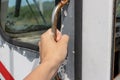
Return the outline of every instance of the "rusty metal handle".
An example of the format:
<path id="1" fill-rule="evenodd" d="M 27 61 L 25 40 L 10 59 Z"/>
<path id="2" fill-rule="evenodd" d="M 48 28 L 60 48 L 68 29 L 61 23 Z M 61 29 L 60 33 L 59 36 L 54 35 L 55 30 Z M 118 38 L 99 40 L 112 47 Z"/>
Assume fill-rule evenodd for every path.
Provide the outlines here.
<path id="1" fill-rule="evenodd" d="M 58 16 L 61 11 L 61 10 L 64 6 L 65 5 L 67 4 L 69 0 L 61 0 L 61 2 L 59 2 L 57 6 L 55 8 L 52 14 L 52 32 L 53 30 L 55 40 L 56 40 L 57 34 L 57 24 Z"/>
<path id="2" fill-rule="evenodd" d="M 62 1 L 58 3 L 58 4 L 54 9 L 52 15 L 52 30 L 54 34 L 54 38 L 56 41 L 57 33 L 57 24 L 58 16 L 61 11 L 61 10 L 64 6 L 65 5 L 68 3 L 68 0 L 60 0 Z M 61 79 L 58 74 L 55 76 L 55 80 L 61 80 Z"/>

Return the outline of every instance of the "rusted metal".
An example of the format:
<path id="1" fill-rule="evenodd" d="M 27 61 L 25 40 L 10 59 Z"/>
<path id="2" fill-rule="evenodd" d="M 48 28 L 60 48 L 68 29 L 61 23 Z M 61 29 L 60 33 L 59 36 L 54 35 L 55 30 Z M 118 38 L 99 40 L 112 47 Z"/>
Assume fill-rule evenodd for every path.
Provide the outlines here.
<path id="1" fill-rule="evenodd" d="M 52 32 L 53 30 L 55 40 L 56 40 L 57 34 L 57 24 L 58 16 L 61 11 L 61 10 L 64 6 L 65 5 L 67 4 L 69 0 L 61 0 L 61 2 L 59 2 L 57 6 L 55 8 L 52 14 Z"/>
<path id="2" fill-rule="evenodd" d="M 61 11 L 61 10 L 64 6 L 65 5 L 67 4 L 69 0 L 61 0 L 61 2 L 59 2 L 57 6 L 55 8 L 52 14 L 52 30 L 54 34 L 54 38 L 56 41 L 57 33 L 57 24 L 58 16 Z M 58 73 L 55 77 L 55 80 L 63 80 L 59 77 Z"/>

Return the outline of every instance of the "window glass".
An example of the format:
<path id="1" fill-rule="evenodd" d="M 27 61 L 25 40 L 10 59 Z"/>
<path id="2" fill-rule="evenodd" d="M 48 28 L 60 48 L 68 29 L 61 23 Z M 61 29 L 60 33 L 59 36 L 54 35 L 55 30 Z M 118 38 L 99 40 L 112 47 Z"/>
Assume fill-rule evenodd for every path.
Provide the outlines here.
<path id="1" fill-rule="evenodd" d="M 5 26 L 3 26 L 7 34 L 8 35 L 14 39 L 15 40 L 16 40 L 29 43 L 36 44 L 37 44 L 38 41 L 40 37 L 40 33 L 41 34 L 49 28 L 51 27 L 51 17 L 53 9 L 55 5 L 55 0 L 9 0 L 8 2 L 8 6 L 6 19 L 5 22 Z"/>
<path id="2" fill-rule="evenodd" d="M 120 0 L 117 0 L 117 4 L 115 5 L 117 5 L 116 12 L 116 16 L 119 17 L 120 17 Z"/>

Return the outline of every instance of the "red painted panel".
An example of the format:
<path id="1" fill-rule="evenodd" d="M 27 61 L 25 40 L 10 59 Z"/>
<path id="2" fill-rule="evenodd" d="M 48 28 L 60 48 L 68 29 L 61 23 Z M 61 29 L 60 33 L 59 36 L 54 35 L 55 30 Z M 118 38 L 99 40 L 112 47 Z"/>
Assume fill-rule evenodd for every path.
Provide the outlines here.
<path id="1" fill-rule="evenodd" d="M 0 60 L 0 72 L 5 79 L 6 80 L 14 80 L 14 79 L 11 74 L 10 74 Z"/>

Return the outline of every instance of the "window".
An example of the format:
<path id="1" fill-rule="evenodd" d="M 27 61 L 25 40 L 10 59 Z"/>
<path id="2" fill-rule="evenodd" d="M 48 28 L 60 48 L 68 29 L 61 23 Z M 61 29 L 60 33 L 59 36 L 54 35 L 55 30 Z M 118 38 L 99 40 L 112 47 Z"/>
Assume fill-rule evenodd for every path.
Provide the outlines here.
<path id="1" fill-rule="evenodd" d="M 116 13 L 117 17 L 120 17 L 120 0 L 117 0 L 117 4 Z"/>
<path id="2" fill-rule="evenodd" d="M 41 34 L 49 28 L 51 27 L 51 17 L 53 9 L 55 5 L 55 0 L 8 0 L 7 5 L 4 6 L 8 6 L 6 8 L 7 15 L 6 13 L 5 19 L 2 21 L 2 27 L 8 36 L 9 36 L 14 40 L 22 42 L 24 42 L 32 44 L 37 45 L 37 43 L 39 40 Z M 4 11 L 3 15 L 5 13 Z"/>

